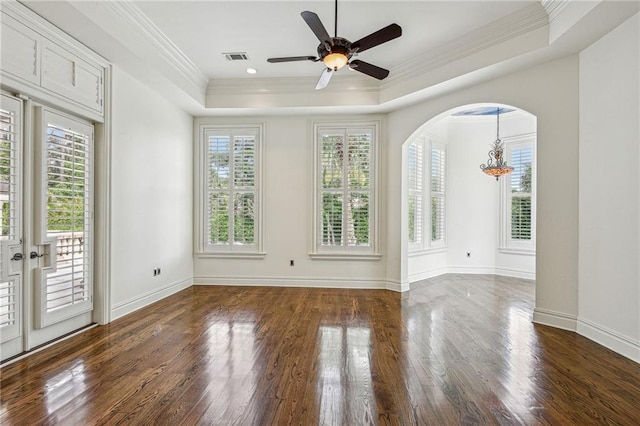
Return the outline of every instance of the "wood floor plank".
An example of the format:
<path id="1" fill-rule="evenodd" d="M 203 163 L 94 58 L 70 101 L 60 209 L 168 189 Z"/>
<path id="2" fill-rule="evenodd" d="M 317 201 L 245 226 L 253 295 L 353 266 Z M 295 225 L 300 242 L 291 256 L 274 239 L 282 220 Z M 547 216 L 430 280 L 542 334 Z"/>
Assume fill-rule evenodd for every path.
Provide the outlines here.
<path id="1" fill-rule="evenodd" d="M 105 326 L 97 327 L 0 369 L 0 425 L 40 425 L 55 424 L 270 425 L 293 424 L 353 425 L 560 424 L 640 424 L 640 365 L 574 333 L 532 324 L 534 284 L 530 281 L 490 276 L 447 275 L 412 285 L 412 291 L 400 294 L 389 291 L 258 287 L 192 287 Z"/>

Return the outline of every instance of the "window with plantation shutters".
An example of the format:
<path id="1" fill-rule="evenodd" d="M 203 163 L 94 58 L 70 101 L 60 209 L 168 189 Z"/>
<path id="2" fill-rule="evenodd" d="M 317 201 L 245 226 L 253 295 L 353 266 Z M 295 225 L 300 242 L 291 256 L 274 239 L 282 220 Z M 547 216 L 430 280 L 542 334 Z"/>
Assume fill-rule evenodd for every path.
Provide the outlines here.
<path id="1" fill-rule="evenodd" d="M 375 221 L 375 158 L 377 125 L 368 125 L 348 127 L 316 126 L 316 200 L 315 204 L 316 232 L 314 236 L 316 253 L 346 254 L 375 253 L 376 226 Z"/>
<path id="2" fill-rule="evenodd" d="M 446 229 L 445 225 L 446 213 L 446 144 L 433 134 L 426 137 L 421 137 L 408 144 L 406 161 L 407 169 L 407 194 L 408 232 L 409 250 L 415 254 L 433 249 L 440 249 L 444 247 L 446 238 Z"/>
<path id="3" fill-rule="evenodd" d="M 260 248 L 260 231 L 259 180 L 260 176 L 259 157 L 261 131 L 260 127 L 229 127 L 205 126 L 203 134 L 203 157 L 205 161 L 204 217 L 204 250 L 215 252 L 258 252 Z"/>
<path id="4" fill-rule="evenodd" d="M 511 141 L 505 140 L 505 153 L 508 164 L 514 168 L 512 173 L 504 177 L 504 193 L 503 248 L 522 249 L 535 249 L 535 222 L 534 218 L 535 208 L 535 154 L 533 138 L 520 138 Z"/>

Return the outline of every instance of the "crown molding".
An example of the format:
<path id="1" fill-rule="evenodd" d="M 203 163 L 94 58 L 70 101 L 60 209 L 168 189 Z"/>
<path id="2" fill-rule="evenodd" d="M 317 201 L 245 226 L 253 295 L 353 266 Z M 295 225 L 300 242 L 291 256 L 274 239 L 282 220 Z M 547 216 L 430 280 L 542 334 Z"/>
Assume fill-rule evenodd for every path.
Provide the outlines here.
<path id="1" fill-rule="evenodd" d="M 207 86 L 205 108 L 241 108 L 246 107 L 253 108 L 276 107 L 315 107 L 345 105 L 379 105 L 379 81 L 368 77 L 356 75 L 343 75 L 333 77 L 329 86 L 321 90 L 314 90 L 317 82 L 317 77 L 250 78 L 226 79 L 212 79 Z"/>
<path id="2" fill-rule="evenodd" d="M 211 79 L 208 84 L 206 94 L 211 95 L 246 94 L 301 93 L 321 93 L 314 89 L 317 82 L 317 77 L 269 77 L 267 78 L 247 78 L 225 79 Z M 331 80 L 331 84 L 320 92 L 327 93 L 350 91 L 367 92 L 371 93 L 378 92 L 380 85 L 377 80 L 362 76 L 355 75 L 351 76 L 342 76 L 336 75 Z"/>
<path id="3" fill-rule="evenodd" d="M 536 3 L 526 7 L 489 24 L 467 33 L 459 37 L 420 54 L 398 66 L 391 69 L 390 77 L 382 82 L 381 89 L 386 89 L 399 83 L 428 73 L 502 43 L 547 26 L 549 22 L 547 13 L 541 4 Z"/>
<path id="4" fill-rule="evenodd" d="M 562 12 L 568 5 L 570 0 L 540 0 L 542 6 L 546 12 L 549 18 L 550 23 L 554 21 Z"/>
<path id="5" fill-rule="evenodd" d="M 150 46 L 169 64 L 183 77 L 200 89 L 204 92 L 207 86 L 208 80 L 205 74 L 172 42 L 131 0 L 120 0 L 118 1 L 104 1 L 104 6 L 109 7 L 119 18 L 126 25 L 135 30 L 142 39 Z"/>

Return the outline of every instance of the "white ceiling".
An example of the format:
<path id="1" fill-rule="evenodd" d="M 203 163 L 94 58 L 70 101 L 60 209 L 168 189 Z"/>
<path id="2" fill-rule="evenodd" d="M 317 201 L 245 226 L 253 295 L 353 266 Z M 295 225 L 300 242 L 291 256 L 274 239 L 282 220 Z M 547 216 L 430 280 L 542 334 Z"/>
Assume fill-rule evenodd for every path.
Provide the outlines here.
<path id="1" fill-rule="evenodd" d="M 640 9 L 640 1 L 569 1 L 565 0 L 437 1 L 386 1 L 340 0 L 338 7 L 338 36 L 355 41 L 391 23 L 398 23 L 404 31 L 401 37 L 362 53 L 360 59 L 391 70 L 389 77 L 381 82 L 356 72 L 340 70 L 326 90 L 314 91 L 315 83 L 323 68 L 322 63 L 302 62 L 272 64 L 265 62 L 268 57 L 316 55 L 318 41 L 301 17 L 300 12 L 307 10 L 317 13 L 331 35 L 334 31 L 334 1 L 262 0 L 156 1 L 124 0 L 107 2 L 82 0 L 60 1 L 22 0 L 23 3 L 121 68 L 163 94 L 194 115 L 290 112 L 293 108 L 304 111 L 340 108 L 355 112 L 370 112 L 387 110 L 437 94 L 461 84 L 468 84 L 582 49 Z M 223 52 L 246 52 L 251 60 L 244 62 L 229 62 L 222 56 Z M 246 67 L 257 68 L 257 75 L 246 74 Z"/>
<path id="2" fill-rule="evenodd" d="M 317 55 L 318 40 L 300 16 L 301 11 L 308 10 L 317 13 L 328 32 L 334 34 L 334 1 L 213 1 L 203 2 L 149 1 L 135 2 L 140 9 L 209 78 L 251 78 L 245 71 L 248 66 L 258 69 L 257 77 L 286 77 L 319 76 L 323 68 L 321 63 L 302 62 L 281 64 L 270 64 L 265 61 L 270 57 Z M 349 0 L 340 0 L 338 4 L 338 36 L 355 41 L 394 22 L 404 28 L 402 37 L 363 53 L 359 58 L 388 69 L 415 56 L 471 30 L 478 28 L 537 1 L 500 1 L 496 2 L 460 1 L 382 1 L 368 2 Z M 250 62 L 230 62 L 223 58 L 222 52 L 247 52 Z"/>

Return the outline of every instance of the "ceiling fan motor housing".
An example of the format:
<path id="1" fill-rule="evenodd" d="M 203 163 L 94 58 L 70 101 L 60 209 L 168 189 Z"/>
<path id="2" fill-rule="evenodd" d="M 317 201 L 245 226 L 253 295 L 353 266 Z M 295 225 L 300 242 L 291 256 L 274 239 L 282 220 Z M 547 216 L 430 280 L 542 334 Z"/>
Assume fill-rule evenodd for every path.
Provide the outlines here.
<path id="1" fill-rule="evenodd" d="M 337 53 L 345 55 L 349 60 L 353 54 L 353 52 L 351 49 L 351 43 L 349 40 L 339 37 L 333 37 L 331 41 L 333 45 L 327 46 L 326 43 L 320 43 L 317 49 L 318 55 L 321 60 L 331 53 Z M 330 50 L 327 48 L 329 46 Z"/>

